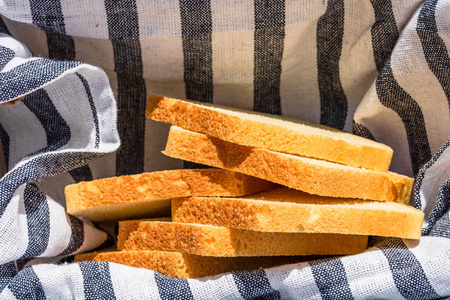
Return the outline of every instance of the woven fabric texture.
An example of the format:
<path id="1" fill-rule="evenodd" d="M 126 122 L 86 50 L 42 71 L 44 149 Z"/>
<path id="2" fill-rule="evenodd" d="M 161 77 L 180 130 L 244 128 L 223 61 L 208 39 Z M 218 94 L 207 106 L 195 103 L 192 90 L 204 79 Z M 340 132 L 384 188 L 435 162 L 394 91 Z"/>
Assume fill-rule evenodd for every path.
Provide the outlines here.
<path id="1" fill-rule="evenodd" d="M 334 0 L 323 1 L 291 0 L 78 0 L 0 0 L 0 184 L 0 299 L 394 299 L 433 299 L 450 298 L 450 1 Z M 241 271 L 200 279 L 173 279 L 155 272 L 111 263 L 70 263 L 73 254 L 112 244 L 110 236 L 94 223 L 66 214 L 63 189 L 66 184 L 111 176 L 186 167 L 183 162 L 161 155 L 170 126 L 145 119 L 145 103 L 150 93 L 219 104 L 273 114 L 290 115 L 350 132 L 387 144 L 395 150 L 390 170 L 416 178 L 411 204 L 425 212 L 421 241 L 372 237 L 369 250 L 361 254 L 251 271 Z"/>

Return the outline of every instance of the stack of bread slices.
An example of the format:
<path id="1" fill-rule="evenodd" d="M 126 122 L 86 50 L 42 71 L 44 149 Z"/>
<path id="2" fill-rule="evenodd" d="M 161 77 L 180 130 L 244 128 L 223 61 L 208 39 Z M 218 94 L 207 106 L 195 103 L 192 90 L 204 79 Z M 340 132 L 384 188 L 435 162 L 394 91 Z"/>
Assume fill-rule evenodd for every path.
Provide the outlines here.
<path id="1" fill-rule="evenodd" d="M 116 251 L 93 252 L 77 255 L 75 260 L 107 261 L 148 268 L 169 276 L 180 278 L 197 278 L 240 269 L 253 269 L 303 261 L 311 256 L 356 254 L 367 249 L 368 236 L 381 236 L 420 239 L 423 212 L 408 205 L 414 179 L 388 171 L 392 156 L 392 149 L 385 145 L 331 128 L 286 117 L 281 117 L 152 95 L 147 102 L 146 117 L 172 124 L 164 153 L 169 156 L 213 167 L 215 169 L 175 170 L 109 178 L 75 184 L 66 187 L 67 212 L 99 222 L 119 221 L 119 231 Z M 140 219 L 166 215 L 170 218 Z"/>

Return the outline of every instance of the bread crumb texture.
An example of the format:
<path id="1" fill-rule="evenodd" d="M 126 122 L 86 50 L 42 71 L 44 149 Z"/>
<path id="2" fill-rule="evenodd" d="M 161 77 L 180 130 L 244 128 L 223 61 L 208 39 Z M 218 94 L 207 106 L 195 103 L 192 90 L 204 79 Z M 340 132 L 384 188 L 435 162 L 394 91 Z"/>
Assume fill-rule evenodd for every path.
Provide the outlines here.
<path id="1" fill-rule="evenodd" d="M 245 198 L 191 197 L 172 200 L 172 221 L 183 223 L 194 223 L 270 232 L 338 233 L 343 234 L 370 235 L 416 239 L 421 237 L 421 228 L 424 215 L 422 211 L 404 204 L 392 202 L 383 202 L 321 197 L 286 188 L 282 188 L 273 191 L 259 194 Z"/>
<path id="2" fill-rule="evenodd" d="M 333 255 L 354 254 L 364 251 L 367 247 L 367 236 L 357 235 L 329 234 L 262 232 L 257 231 L 197 224 L 187 224 L 167 222 L 133 220 L 135 221 L 124 221 L 119 223 L 118 250 L 147 250 L 178 251 L 198 255 L 224 257 L 249 256 L 313 255 Z"/>

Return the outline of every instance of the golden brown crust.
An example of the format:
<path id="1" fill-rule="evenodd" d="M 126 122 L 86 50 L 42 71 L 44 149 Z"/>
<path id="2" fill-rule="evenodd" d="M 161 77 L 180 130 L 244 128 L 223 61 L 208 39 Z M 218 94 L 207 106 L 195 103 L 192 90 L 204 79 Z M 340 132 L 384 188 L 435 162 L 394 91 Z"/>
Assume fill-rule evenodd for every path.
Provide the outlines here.
<path id="1" fill-rule="evenodd" d="M 105 261 L 122 264 L 134 267 L 150 269 L 170 277 L 179 278 L 197 278 L 214 275 L 239 270 L 249 270 L 263 268 L 267 268 L 285 264 L 302 262 L 307 260 L 307 257 L 288 256 L 286 257 L 239 257 L 228 258 L 220 257 L 208 257 L 192 255 L 185 253 L 178 252 L 150 251 L 143 250 L 141 251 L 126 251 L 104 252 L 98 252 L 79 254 L 75 256 L 75 262 L 88 261 Z"/>
<path id="2" fill-rule="evenodd" d="M 421 228 L 424 215 L 422 211 L 401 203 L 389 202 L 366 201 L 351 199 L 329 199 L 288 189 L 281 189 L 271 192 L 267 192 L 247 198 L 228 198 L 196 197 L 172 199 L 172 221 L 183 223 L 195 223 L 271 232 L 297 232 L 357 234 L 419 239 L 421 235 Z"/>
<path id="3" fill-rule="evenodd" d="M 288 117 L 271 116 L 249 111 L 240 114 L 236 109 L 227 109 L 216 105 L 213 107 L 191 101 L 184 101 L 156 95 L 150 95 L 147 103 L 146 114 L 147 118 L 176 125 L 185 129 L 206 134 L 212 137 L 239 144 L 315 158 L 357 167 L 380 171 L 388 171 L 393 153 L 392 149 L 385 145 L 354 135 L 321 125 L 311 123 Z"/>
<path id="4" fill-rule="evenodd" d="M 142 250 L 178 251 L 196 255 L 223 257 L 250 256 L 281 256 L 304 255 L 335 255 L 354 254 L 364 251 L 367 247 L 367 236 L 357 235 L 327 234 L 292 233 L 282 233 L 262 232 L 232 228 L 179 223 L 135 220 L 137 221 L 124 221 L 119 223 L 119 231 L 117 249 L 123 251 Z"/>
<path id="5" fill-rule="evenodd" d="M 238 172 L 254 176 L 313 194 L 335 197 L 343 197 L 408 203 L 414 179 L 399 174 L 365 170 L 318 160 L 235 144 L 172 126 L 170 130 L 166 148 L 164 153 L 169 156 Z"/>
<path id="6" fill-rule="evenodd" d="M 142 211 L 146 211 L 147 215 L 154 215 L 152 211 L 168 212 L 170 203 L 167 199 L 194 195 L 235 196 L 248 195 L 265 190 L 273 189 L 275 185 L 269 182 L 242 174 L 220 169 L 199 169 L 193 170 L 186 169 L 182 170 L 174 170 L 107 178 L 70 185 L 65 188 L 66 202 L 67 209 L 70 214 L 86 217 L 94 221 L 102 221 L 117 220 L 144 215 Z"/>

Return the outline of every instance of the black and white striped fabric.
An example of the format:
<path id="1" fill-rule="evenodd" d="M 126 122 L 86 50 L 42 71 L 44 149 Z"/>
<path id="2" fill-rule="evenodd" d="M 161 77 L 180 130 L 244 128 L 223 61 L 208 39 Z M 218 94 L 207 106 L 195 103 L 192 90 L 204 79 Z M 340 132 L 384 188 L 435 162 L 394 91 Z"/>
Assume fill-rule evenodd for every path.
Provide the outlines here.
<path id="1" fill-rule="evenodd" d="M 433 299 L 450 297 L 450 1 L 330 0 L 116 0 L 92 1 L 48 0 L 0 1 L 0 146 L 0 299 L 233 299 Z M 389 145 L 395 150 L 391 170 L 416 178 L 411 204 L 426 212 L 421 241 L 387 238 L 371 238 L 371 248 L 362 254 L 309 262 L 263 270 L 234 272 L 203 279 L 173 279 L 151 271 L 110 263 L 71 263 L 71 255 L 111 244 L 111 237 L 94 223 L 65 214 L 63 189 L 66 184 L 103 177 L 183 167 L 183 162 L 163 156 L 160 152 L 164 147 L 168 126 L 144 118 L 145 103 L 149 92 L 277 114 L 291 115 L 358 134 Z M 2 105 L 20 98 L 14 105 Z"/>

